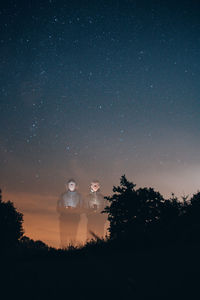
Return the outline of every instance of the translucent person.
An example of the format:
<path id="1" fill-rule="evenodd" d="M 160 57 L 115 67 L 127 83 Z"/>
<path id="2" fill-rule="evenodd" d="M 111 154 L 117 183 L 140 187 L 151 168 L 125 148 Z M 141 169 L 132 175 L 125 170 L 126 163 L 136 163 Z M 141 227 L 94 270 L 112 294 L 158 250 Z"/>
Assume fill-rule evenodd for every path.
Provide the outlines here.
<path id="1" fill-rule="evenodd" d="M 88 221 L 87 228 L 87 238 L 90 239 L 92 238 L 92 232 L 96 235 L 101 238 L 104 237 L 104 229 L 107 218 L 107 214 L 101 214 L 101 213 L 104 209 L 106 205 L 106 202 L 103 196 L 100 192 L 100 185 L 99 181 L 95 181 L 97 180 L 91 182 L 90 188 L 90 192 L 86 200 L 87 214 Z"/>
<path id="2" fill-rule="evenodd" d="M 77 191 L 76 189 L 77 185 L 75 181 L 71 178 L 66 185 L 66 192 L 63 193 L 57 203 L 57 212 L 59 213 L 59 217 L 60 237 L 61 247 L 64 248 L 71 244 L 76 244 L 77 240 L 77 235 L 78 225 L 80 220 L 80 216 L 82 205 L 82 200 L 80 195 Z"/>

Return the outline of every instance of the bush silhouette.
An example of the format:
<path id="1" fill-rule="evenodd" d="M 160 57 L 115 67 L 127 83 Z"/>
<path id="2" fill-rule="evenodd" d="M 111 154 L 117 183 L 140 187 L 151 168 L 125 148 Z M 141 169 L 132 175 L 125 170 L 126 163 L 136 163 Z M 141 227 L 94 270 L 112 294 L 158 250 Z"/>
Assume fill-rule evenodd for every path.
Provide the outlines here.
<path id="1" fill-rule="evenodd" d="M 23 229 L 22 225 L 23 221 L 23 215 L 16 210 L 16 209 L 11 201 L 5 202 L 2 201 L 1 190 L 0 191 L 0 244 L 0 248 L 1 250 L 7 248 L 13 247 L 17 245 L 20 239 L 23 235 Z"/>
<path id="2" fill-rule="evenodd" d="M 120 180 L 120 186 L 116 187 L 114 185 L 113 190 L 114 194 L 110 197 L 105 197 L 111 204 L 105 208 L 104 212 L 108 213 L 108 219 L 110 222 L 110 226 L 109 230 L 111 239 L 121 237 L 125 238 L 129 237 L 130 238 L 138 236 L 142 234 L 146 234 L 152 227 L 160 221 L 161 213 L 163 206 L 164 201 L 163 197 L 160 193 L 155 191 L 151 188 L 141 188 L 136 190 L 135 187 L 136 185 L 128 181 L 125 175 L 123 175 Z"/>
<path id="3" fill-rule="evenodd" d="M 196 243 L 200 244 L 200 217 L 199 219 L 200 213 L 200 192 L 198 192 L 192 196 L 189 202 L 185 205 L 183 209 L 182 222 L 183 231 L 181 236 L 184 241 L 188 243 Z"/>
<path id="4" fill-rule="evenodd" d="M 164 199 L 163 196 L 152 188 L 142 188 L 136 189 L 134 183 L 128 181 L 125 175 L 123 175 L 120 180 L 120 185 L 116 187 L 114 185 L 113 190 L 114 194 L 109 197 L 105 197 L 111 204 L 105 208 L 104 212 L 108 213 L 108 219 L 110 223 L 109 231 L 111 240 L 125 240 L 135 245 L 144 246 L 150 245 L 154 246 L 159 245 L 165 245 L 178 242 L 184 239 L 184 233 L 193 230 L 193 226 L 196 231 L 200 232 L 200 223 L 199 219 L 200 209 L 200 193 L 194 194 L 189 204 L 185 197 L 181 203 L 173 193 L 169 199 Z"/>
<path id="5" fill-rule="evenodd" d="M 41 240 L 37 240 L 35 241 L 26 236 L 23 236 L 20 240 L 20 244 L 21 248 L 25 249 L 38 250 L 48 250 L 48 246 L 43 242 Z"/>

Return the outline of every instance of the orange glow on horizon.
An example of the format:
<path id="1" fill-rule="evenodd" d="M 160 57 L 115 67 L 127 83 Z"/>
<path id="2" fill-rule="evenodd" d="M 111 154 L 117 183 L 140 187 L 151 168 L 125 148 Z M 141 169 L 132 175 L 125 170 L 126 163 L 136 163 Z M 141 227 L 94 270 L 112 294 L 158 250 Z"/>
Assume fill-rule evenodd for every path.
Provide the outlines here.
<path id="1" fill-rule="evenodd" d="M 3 193 L 3 201 L 12 201 L 17 210 L 23 214 L 24 224 L 23 222 L 24 234 L 34 240 L 40 240 L 48 245 L 56 248 L 60 248 L 60 239 L 59 228 L 58 215 L 56 211 L 56 205 L 58 197 L 45 195 L 41 195 L 22 193 L 15 194 L 9 193 Z M 87 233 L 86 235 L 87 218 L 85 214 L 82 214 L 78 229 L 78 244 L 85 244 L 86 240 Z M 108 226 L 108 224 L 105 225 Z"/>
<path id="2" fill-rule="evenodd" d="M 8 202 L 8 200 L 12 201 L 19 212 L 23 213 L 24 220 L 23 227 L 25 232 L 24 234 L 30 238 L 36 240 L 41 240 L 49 246 L 59 248 L 60 241 L 59 240 L 59 232 L 58 215 L 56 211 L 56 207 L 57 197 L 54 197 L 46 195 L 41 195 L 18 193 L 20 194 L 3 193 L 3 200 Z M 86 236 L 86 219 L 82 216 L 78 232 L 78 239 L 80 244 L 85 242 Z"/>

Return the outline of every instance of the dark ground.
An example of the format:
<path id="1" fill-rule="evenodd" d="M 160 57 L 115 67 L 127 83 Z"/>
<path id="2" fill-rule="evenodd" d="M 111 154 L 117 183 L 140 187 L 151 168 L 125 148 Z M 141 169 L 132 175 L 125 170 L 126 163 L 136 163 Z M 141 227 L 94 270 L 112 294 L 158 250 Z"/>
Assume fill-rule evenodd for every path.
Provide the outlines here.
<path id="1" fill-rule="evenodd" d="M 115 253 L 107 255 L 98 254 L 94 255 L 82 255 L 77 254 L 70 257 L 41 257 L 14 259 L 2 258 L 1 269 L 2 280 L 1 281 L 1 294 L 5 296 L 1 299 L 109 299 L 200 299 L 200 289 L 199 285 L 200 273 L 200 246 L 183 247 L 159 249 L 134 253 Z"/>

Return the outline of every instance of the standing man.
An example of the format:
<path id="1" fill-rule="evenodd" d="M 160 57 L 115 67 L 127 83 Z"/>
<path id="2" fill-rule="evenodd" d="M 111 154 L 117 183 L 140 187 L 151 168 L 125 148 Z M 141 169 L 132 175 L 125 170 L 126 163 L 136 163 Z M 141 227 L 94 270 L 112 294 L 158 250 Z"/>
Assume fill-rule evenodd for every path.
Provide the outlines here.
<path id="1" fill-rule="evenodd" d="M 57 203 L 57 211 L 59 214 L 60 239 L 61 244 L 61 248 L 65 248 L 71 244 L 75 244 L 77 241 L 77 232 L 78 226 L 80 219 L 80 215 L 82 207 L 82 200 L 80 195 L 77 191 L 76 189 L 77 185 L 75 181 L 71 178 L 66 185 L 66 192 L 63 193 L 60 197 Z"/>
<path id="2" fill-rule="evenodd" d="M 99 237 L 100 238 L 104 237 L 104 227 L 107 219 L 107 215 L 105 214 L 106 213 L 102 214 L 101 213 L 104 209 L 106 205 L 106 202 L 103 196 L 100 192 L 100 185 L 99 181 L 95 180 L 91 182 L 90 188 L 90 192 L 86 200 L 87 215 L 88 219 L 87 232 L 87 239 L 91 239 L 93 233 Z"/>

